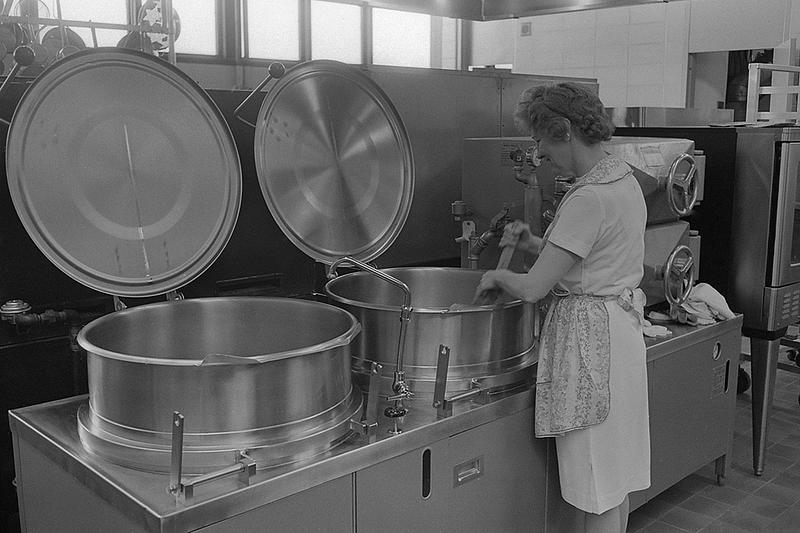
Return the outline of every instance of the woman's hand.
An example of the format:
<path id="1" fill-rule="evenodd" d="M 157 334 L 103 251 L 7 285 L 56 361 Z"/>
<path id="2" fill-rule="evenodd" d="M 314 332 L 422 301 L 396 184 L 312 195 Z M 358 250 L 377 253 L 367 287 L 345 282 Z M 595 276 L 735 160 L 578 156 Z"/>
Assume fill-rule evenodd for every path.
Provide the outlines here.
<path id="1" fill-rule="evenodd" d="M 472 303 L 476 305 L 484 305 L 488 303 L 493 303 L 501 291 L 500 285 L 498 283 L 498 270 L 489 270 L 483 274 L 475 293 Z"/>
<path id="2" fill-rule="evenodd" d="M 519 249 L 535 255 L 538 255 L 542 240 L 541 238 L 532 234 L 528 225 L 518 220 L 508 224 L 504 227 L 504 231 L 499 244 L 500 249 L 509 246 L 515 246 L 516 249 Z"/>

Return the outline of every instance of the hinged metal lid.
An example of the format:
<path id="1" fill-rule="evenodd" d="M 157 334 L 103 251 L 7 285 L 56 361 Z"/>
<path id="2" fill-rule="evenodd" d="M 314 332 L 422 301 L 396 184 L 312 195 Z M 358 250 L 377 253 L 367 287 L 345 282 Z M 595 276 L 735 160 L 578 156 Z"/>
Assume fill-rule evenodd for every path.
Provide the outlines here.
<path id="1" fill-rule="evenodd" d="M 317 60 L 301 64 L 288 71 L 268 93 L 260 109 L 255 132 L 255 161 L 262 192 L 273 216 L 284 234 L 303 252 L 315 259 L 328 264 L 344 255 L 368 262 L 383 253 L 395 240 L 406 220 L 413 196 L 414 170 L 410 143 L 402 121 L 389 99 L 373 81 L 357 69 L 335 61 Z"/>
<path id="2" fill-rule="evenodd" d="M 220 254 L 233 232 L 241 200 L 241 168 L 231 132 L 216 106 L 199 86 L 177 68 L 152 56 L 131 50 L 102 48 L 75 53 L 53 65 L 32 84 L 17 107 L 8 135 L 6 157 L 9 189 L 19 217 L 37 246 L 57 267 L 82 284 L 102 292 L 120 296 L 154 296 L 177 289 L 199 276 Z"/>

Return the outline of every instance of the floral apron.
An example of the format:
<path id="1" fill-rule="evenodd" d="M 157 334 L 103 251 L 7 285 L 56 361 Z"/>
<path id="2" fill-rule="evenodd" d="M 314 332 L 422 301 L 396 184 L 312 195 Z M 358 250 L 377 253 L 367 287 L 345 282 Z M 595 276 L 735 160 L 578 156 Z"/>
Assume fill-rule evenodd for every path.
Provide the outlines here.
<path id="1" fill-rule="evenodd" d="M 535 413 L 535 433 L 537 437 L 555 436 L 603 422 L 608 417 L 611 396 L 609 384 L 611 350 L 609 319 L 606 301 L 615 301 L 627 311 L 634 312 L 641 322 L 645 294 L 639 289 L 625 289 L 620 295 L 600 296 L 585 294 L 572 294 L 556 286 L 543 326 L 537 374 Z M 551 229 L 558 223 L 560 207 L 573 191 L 584 186 L 612 183 L 632 174 L 631 168 L 620 159 L 610 155 L 603 159 L 573 185 L 560 204 L 554 219 L 544 237 L 544 247 Z"/>

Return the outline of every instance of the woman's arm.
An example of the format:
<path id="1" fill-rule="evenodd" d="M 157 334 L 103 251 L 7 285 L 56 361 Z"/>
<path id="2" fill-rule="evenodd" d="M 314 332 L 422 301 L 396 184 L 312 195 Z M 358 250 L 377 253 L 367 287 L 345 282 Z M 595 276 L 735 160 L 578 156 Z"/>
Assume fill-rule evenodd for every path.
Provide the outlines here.
<path id="1" fill-rule="evenodd" d="M 543 298 L 550 290 L 569 270 L 580 259 L 577 255 L 551 243 L 547 243 L 533 266 L 528 273 L 519 274 L 508 270 L 495 270 L 487 271 L 483 276 L 476 292 L 476 296 L 481 297 L 485 293 L 495 288 L 499 288 L 515 297 L 528 302 L 535 302 Z"/>

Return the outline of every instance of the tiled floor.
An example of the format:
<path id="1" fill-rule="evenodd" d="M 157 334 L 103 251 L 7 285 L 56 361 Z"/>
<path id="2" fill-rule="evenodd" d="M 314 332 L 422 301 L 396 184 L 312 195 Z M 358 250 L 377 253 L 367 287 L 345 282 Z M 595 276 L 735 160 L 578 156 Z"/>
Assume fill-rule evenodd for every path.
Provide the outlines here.
<path id="1" fill-rule="evenodd" d="M 724 533 L 761 532 L 770 533 L 787 532 L 800 533 L 800 405 L 797 400 L 800 393 L 800 375 L 781 370 L 777 374 L 774 402 L 769 425 L 765 472 L 760 478 L 753 475 L 752 466 L 751 389 L 738 396 L 732 459 L 728 463 L 724 486 L 715 485 L 713 462 L 691 475 L 632 513 L 629 520 L 628 532 L 651 533 L 681 533 L 685 532 Z M 742 367 L 749 371 L 749 364 L 743 363 Z"/>

